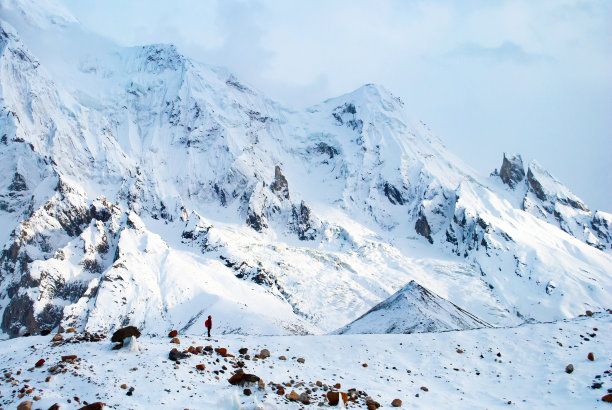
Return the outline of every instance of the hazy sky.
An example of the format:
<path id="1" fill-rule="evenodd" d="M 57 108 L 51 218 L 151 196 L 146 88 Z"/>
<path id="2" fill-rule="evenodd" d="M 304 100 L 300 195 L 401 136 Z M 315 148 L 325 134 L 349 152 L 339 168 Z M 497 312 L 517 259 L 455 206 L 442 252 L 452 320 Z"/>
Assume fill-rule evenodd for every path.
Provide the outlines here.
<path id="1" fill-rule="evenodd" d="M 206 63 L 225 66 L 239 77 L 285 105 L 303 107 L 352 90 L 371 82 L 382 84 L 405 102 L 408 108 L 431 127 L 454 152 L 479 171 L 487 173 L 500 166 L 503 152 L 522 154 L 525 163 L 534 158 L 594 208 L 612 212 L 612 1 L 550 0 L 383 1 L 337 0 L 279 1 L 201 0 L 107 0 L 101 1 L 64 0 L 69 9 L 84 25 L 113 39 L 123 45 L 140 45 L 150 43 L 173 43 L 187 56 Z"/>

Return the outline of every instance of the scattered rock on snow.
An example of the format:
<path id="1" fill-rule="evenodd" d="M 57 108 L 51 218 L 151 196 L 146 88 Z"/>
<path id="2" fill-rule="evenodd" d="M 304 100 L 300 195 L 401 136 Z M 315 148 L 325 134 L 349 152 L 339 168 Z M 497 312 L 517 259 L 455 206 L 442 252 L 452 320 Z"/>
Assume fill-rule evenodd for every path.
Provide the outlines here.
<path id="1" fill-rule="evenodd" d="M 248 352 L 248 348 L 240 348 L 239 350 L 239 354 L 242 354 L 243 355 L 247 353 Z"/>
<path id="2" fill-rule="evenodd" d="M 205 370 L 205 365 L 203 364 L 198 364 L 194 367 L 196 367 L 196 369 L 201 371 Z"/>
<path id="3" fill-rule="evenodd" d="M 397 399 L 395 399 L 391 402 L 391 406 L 394 407 L 400 407 L 402 406 L 402 402 L 401 400 L 396 398 Z"/>
<path id="4" fill-rule="evenodd" d="M 593 361 L 594 361 L 594 354 L 591 352 L 589 352 L 587 356 L 588 360 Z"/>
<path id="5" fill-rule="evenodd" d="M 305 363 L 305 359 L 303 358 L 298 358 L 297 361 L 299 363 Z"/>
<path id="6" fill-rule="evenodd" d="M 178 349 L 174 348 L 169 353 L 169 359 L 173 361 L 177 361 L 181 359 L 183 359 L 189 357 L 189 355 L 185 353 L 178 351 Z"/>
<path id="7" fill-rule="evenodd" d="M 76 355 L 63 355 L 65 356 L 61 356 L 62 361 L 66 362 L 70 362 L 74 361 L 77 357 Z"/>
<path id="8" fill-rule="evenodd" d="M 35 367 L 39 368 L 43 366 L 45 362 L 45 359 L 40 358 L 42 359 L 38 360 L 35 364 Z"/>
<path id="9" fill-rule="evenodd" d="M 369 397 L 366 397 L 365 402 L 368 409 L 369 410 L 375 410 L 381 406 L 380 403 L 376 402 L 373 398 Z"/>
<path id="10" fill-rule="evenodd" d="M 298 393 L 293 390 L 285 397 L 289 400 L 292 401 L 297 401 L 299 397 Z"/>
<path id="11" fill-rule="evenodd" d="M 177 330 L 173 330 L 169 332 L 168 337 L 173 338 L 177 337 L 178 333 L 178 331 Z"/>
<path id="12" fill-rule="evenodd" d="M 262 349 L 259 355 L 260 356 L 263 358 L 267 358 L 270 357 L 270 351 L 267 349 Z"/>
<path id="13" fill-rule="evenodd" d="M 170 343 L 179 344 L 180 344 L 180 340 L 176 337 L 175 337 L 171 339 Z"/>
<path id="14" fill-rule="evenodd" d="M 604 396 L 600 399 L 605 402 L 612 403 L 612 394 L 608 394 Z"/>
<path id="15" fill-rule="evenodd" d="M 57 333 L 52 339 L 52 341 L 59 342 L 57 341 L 61 341 L 63 340 L 63 336 L 59 333 Z"/>
<path id="16" fill-rule="evenodd" d="M 303 404 L 310 404 L 310 397 L 308 393 L 304 392 L 298 396 L 298 401 L 299 401 Z"/>
<path id="17" fill-rule="evenodd" d="M 574 367 L 573 364 L 568 364 L 565 369 L 566 373 L 570 374 L 574 371 Z"/>
<path id="18" fill-rule="evenodd" d="M 593 312 L 589 310 L 588 310 L 584 313 L 586 313 L 586 315 L 590 317 L 591 316 L 593 316 Z"/>
<path id="19" fill-rule="evenodd" d="M 243 391 L 244 395 L 249 396 L 253 393 L 252 392 L 249 388 L 245 388 Z"/>
<path id="20" fill-rule="evenodd" d="M 426 386 L 421 386 L 420 389 L 426 392 L 430 391 L 429 390 Z"/>

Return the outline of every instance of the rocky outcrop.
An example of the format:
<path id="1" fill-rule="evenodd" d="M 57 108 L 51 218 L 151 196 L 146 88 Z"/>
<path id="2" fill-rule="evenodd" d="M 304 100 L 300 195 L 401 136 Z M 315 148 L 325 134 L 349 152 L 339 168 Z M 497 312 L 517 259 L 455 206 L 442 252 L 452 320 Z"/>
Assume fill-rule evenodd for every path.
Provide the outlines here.
<path id="1" fill-rule="evenodd" d="M 500 177 L 503 182 L 507 185 L 513 188 L 521 182 L 525 177 L 525 173 L 522 159 L 520 155 L 515 155 L 508 159 L 504 153 L 501 169 L 500 167 Z"/>
<path id="2" fill-rule="evenodd" d="M 285 177 L 282 173 L 280 168 L 277 164 L 275 167 L 275 172 L 274 181 L 270 185 L 271 191 L 281 198 L 285 199 L 289 199 L 289 192 L 288 183 Z"/>
<path id="3" fill-rule="evenodd" d="M 431 236 L 431 229 L 425 216 L 425 215 L 421 214 L 418 218 L 415 224 L 415 229 L 418 234 L 424 237 L 432 244 L 433 244 L 433 239 Z"/>

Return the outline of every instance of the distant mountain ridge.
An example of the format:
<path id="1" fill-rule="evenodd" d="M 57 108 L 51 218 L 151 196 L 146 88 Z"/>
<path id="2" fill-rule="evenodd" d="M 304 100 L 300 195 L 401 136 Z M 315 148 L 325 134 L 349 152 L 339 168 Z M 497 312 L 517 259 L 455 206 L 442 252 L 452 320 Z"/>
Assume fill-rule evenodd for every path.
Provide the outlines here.
<path id="1" fill-rule="evenodd" d="M 406 113 L 403 102 L 381 86 L 370 84 L 302 111 L 284 108 L 223 69 L 193 62 L 170 44 L 123 48 L 83 30 L 61 7 L 41 7 L 28 0 L 2 0 L 0 24 L 0 299 L 1 329 L 8 337 L 63 326 L 104 332 L 129 323 L 155 335 L 174 328 L 203 329 L 204 312 L 219 317 L 219 332 L 259 334 L 326 333 L 346 325 L 414 280 L 492 325 L 516 324 L 528 319 L 553 320 L 607 307 L 612 289 L 612 214 L 594 211 L 534 162 L 525 173 L 520 157 L 505 158 L 499 173 L 482 178 L 448 151 L 426 125 Z"/>

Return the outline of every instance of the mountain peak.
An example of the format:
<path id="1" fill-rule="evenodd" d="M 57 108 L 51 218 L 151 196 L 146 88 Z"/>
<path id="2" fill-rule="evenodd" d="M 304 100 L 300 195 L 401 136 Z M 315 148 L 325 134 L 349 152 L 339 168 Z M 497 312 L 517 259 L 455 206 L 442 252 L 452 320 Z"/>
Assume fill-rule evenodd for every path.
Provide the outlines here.
<path id="1" fill-rule="evenodd" d="M 53 0 L 40 1 L 34 0 L 0 0 L 0 10 L 3 16 L 17 17 L 24 21 L 31 26 L 45 29 L 52 27 L 64 27 L 70 24 L 78 23 L 78 21 L 68 10 L 64 5 L 57 1 Z"/>

